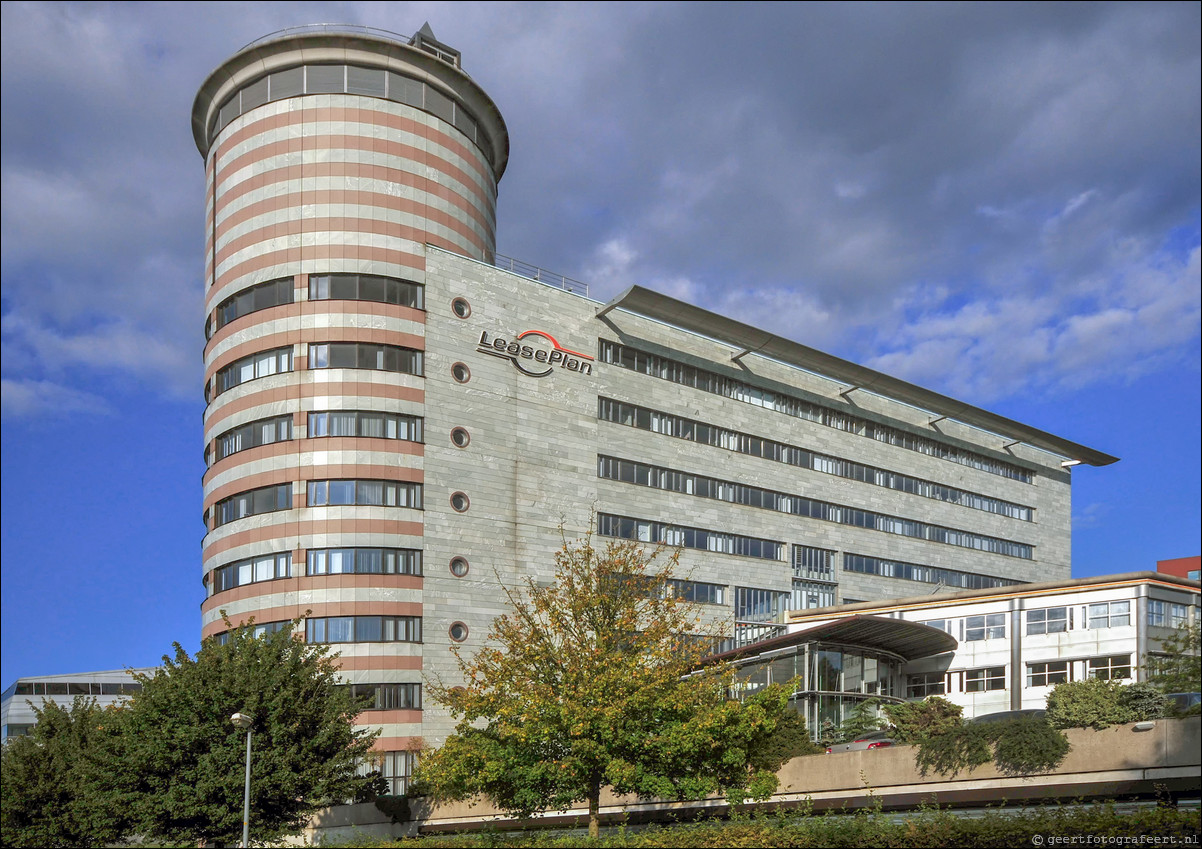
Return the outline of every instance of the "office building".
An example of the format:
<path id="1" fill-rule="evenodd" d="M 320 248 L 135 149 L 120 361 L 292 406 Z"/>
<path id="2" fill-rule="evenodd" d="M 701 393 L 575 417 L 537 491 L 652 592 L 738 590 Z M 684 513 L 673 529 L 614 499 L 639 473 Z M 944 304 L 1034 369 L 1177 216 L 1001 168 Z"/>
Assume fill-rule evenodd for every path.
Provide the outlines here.
<path id="1" fill-rule="evenodd" d="M 509 154 L 509 132 L 494 102 L 462 69 L 459 55 L 425 27 L 410 39 L 366 29 L 315 27 L 277 33 L 240 50 L 205 81 L 195 101 L 192 127 L 206 170 L 205 520 L 203 634 L 220 635 L 222 614 L 275 629 L 308 612 L 305 638 L 339 645 L 346 679 L 376 696 L 363 721 L 379 725 L 393 778 L 403 778 L 414 746 L 438 742 L 451 728 L 446 712 L 422 699 L 423 680 L 454 681 L 453 645 L 476 649 L 506 603 L 503 589 L 550 579 L 562 525 L 569 539 L 585 532 L 594 513 L 597 534 L 683 547 L 681 590 L 730 623 L 742 643 L 778 632 L 785 610 L 1070 577 L 1070 467 L 1114 462 L 1102 453 L 637 286 L 605 304 L 588 298 L 587 286 L 495 255 L 495 202 Z"/>
<path id="2" fill-rule="evenodd" d="M 142 668 L 42 676 L 20 677 L 4 691 L 0 699 L 0 743 L 28 734 L 36 722 L 34 707 L 41 708 L 47 701 L 69 709 L 76 698 L 81 696 L 93 700 L 101 707 L 107 707 L 121 702 L 141 689 L 141 684 L 133 679 L 134 674 L 150 674 L 154 669 Z"/>

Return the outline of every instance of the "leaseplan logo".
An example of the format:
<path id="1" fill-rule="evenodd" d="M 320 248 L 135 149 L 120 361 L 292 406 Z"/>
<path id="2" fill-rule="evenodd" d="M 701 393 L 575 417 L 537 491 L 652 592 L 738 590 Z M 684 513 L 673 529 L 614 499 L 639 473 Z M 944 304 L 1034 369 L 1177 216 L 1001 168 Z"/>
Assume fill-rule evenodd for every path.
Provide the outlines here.
<path id="1" fill-rule="evenodd" d="M 551 334 L 540 330 L 527 330 L 518 335 L 514 341 L 482 331 L 476 351 L 511 361 L 515 368 L 526 375 L 539 378 L 549 376 L 556 367 L 583 374 L 590 374 L 594 357 L 562 347 Z"/>

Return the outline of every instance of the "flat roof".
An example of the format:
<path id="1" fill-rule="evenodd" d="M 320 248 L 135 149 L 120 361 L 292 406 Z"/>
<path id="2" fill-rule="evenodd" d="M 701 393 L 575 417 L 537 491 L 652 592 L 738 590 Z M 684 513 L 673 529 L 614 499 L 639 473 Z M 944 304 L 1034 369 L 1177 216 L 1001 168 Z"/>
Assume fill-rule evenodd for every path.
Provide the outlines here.
<path id="1" fill-rule="evenodd" d="M 1118 458 L 832 355 L 640 286 L 634 285 L 615 297 L 599 311 L 599 316 L 618 308 L 711 338 L 736 348 L 733 360 L 754 353 L 834 379 L 856 389 L 862 389 L 998 435 L 1048 451 L 1053 454 L 1094 466 L 1103 466 L 1116 462 Z"/>
<path id="2" fill-rule="evenodd" d="M 953 605 L 975 600 L 1052 594 L 1068 590 L 1104 588 L 1147 583 L 1152 583 L 1176 589 L 1198 592 L 1202 587 L 1202 582 L 1155 571 L 1141 571 L 1102 576 L 1094 576 L 1063 581 L 1029 583 L 977 590 L 972 590 L 869 601 L 797 611 L 788 611 L 787 615 L 789 624 L 802 624 L 809 619 L 824 619 L 833 616 L 866 616 L 883 609 L 915 608 Z"/>

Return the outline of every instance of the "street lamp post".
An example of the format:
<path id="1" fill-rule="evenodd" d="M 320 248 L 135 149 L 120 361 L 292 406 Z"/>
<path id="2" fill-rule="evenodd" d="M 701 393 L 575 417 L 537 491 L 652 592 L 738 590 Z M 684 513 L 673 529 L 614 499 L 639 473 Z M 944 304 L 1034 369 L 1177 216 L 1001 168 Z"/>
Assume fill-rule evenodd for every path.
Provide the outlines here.
<path id="1" fill-rule="evenodd" d="M 244 796 L 243 817 L 243 832 L 242 845 L 243 849 L 248 848 L 249 824 L 250 780 L 251 772 L 251 746 L 253 719 L 251 716 L 239 712 L 233 714 L 230 718 L 235 727 L 246 732 L 246 750 Z"/>

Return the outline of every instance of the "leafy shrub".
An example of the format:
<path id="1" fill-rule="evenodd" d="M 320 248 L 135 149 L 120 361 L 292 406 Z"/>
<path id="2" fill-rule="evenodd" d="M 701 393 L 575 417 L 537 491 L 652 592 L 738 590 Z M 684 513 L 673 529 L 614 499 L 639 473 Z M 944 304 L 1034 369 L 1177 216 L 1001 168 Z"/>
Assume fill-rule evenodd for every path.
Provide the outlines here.
<path id="1" fill-rule="evenodd" d="M 962 707 L 940 696 L 930 696 L 920 702 L 910 702 L 885 705 L 883 710 L 892 725 L 894 739 L 901 743 L 914 744 L 925 738 L 944 734 L 954 730 L 962 724 Z"/>
<path id="2" fill-rule="evenodd" d="M 748 752 L 748 764 L 754 770 L 765 770 L 775 772 L 788 761 L 797 756 L 820 753 L 824 750 L 813 743 L 808 732 L 804 716 L 794 710 L 786 709 L 780 716 L 772 733 L 753 743 Z"/>
<path id="3" fill-rule="evenodd" d="M 1070 744 L 1064 734 L 1050 725 L 1044 718 L 1027 716 L 991 724 L 994 729 L 994 761 L 1000 771 L 1007 774 L 1020 775 L 1049 772 L 1060 764 L 1070 749 Z"/>
<path id="4" fill-rule="evenodd" d="M 933 771 L 952 778 L 961 771 L 985 764 L 993 758 L 993 732 L 995 727 L 1006 723 L 961 724 L 943 732 L 920 739 L 915 762 L 923 776 Z"/>
<path id="5" fill-rule="evenodd" d="M 1119 690 L 1120 705 L 1131 714 L 1131 721 L 1139 721 L 1157 719 L 1169 715 L 1170 711 L 1170 704 L 1166 696 L 1157 689 L 1153 684 L 1140 682 L 1128 685 Z"/>

